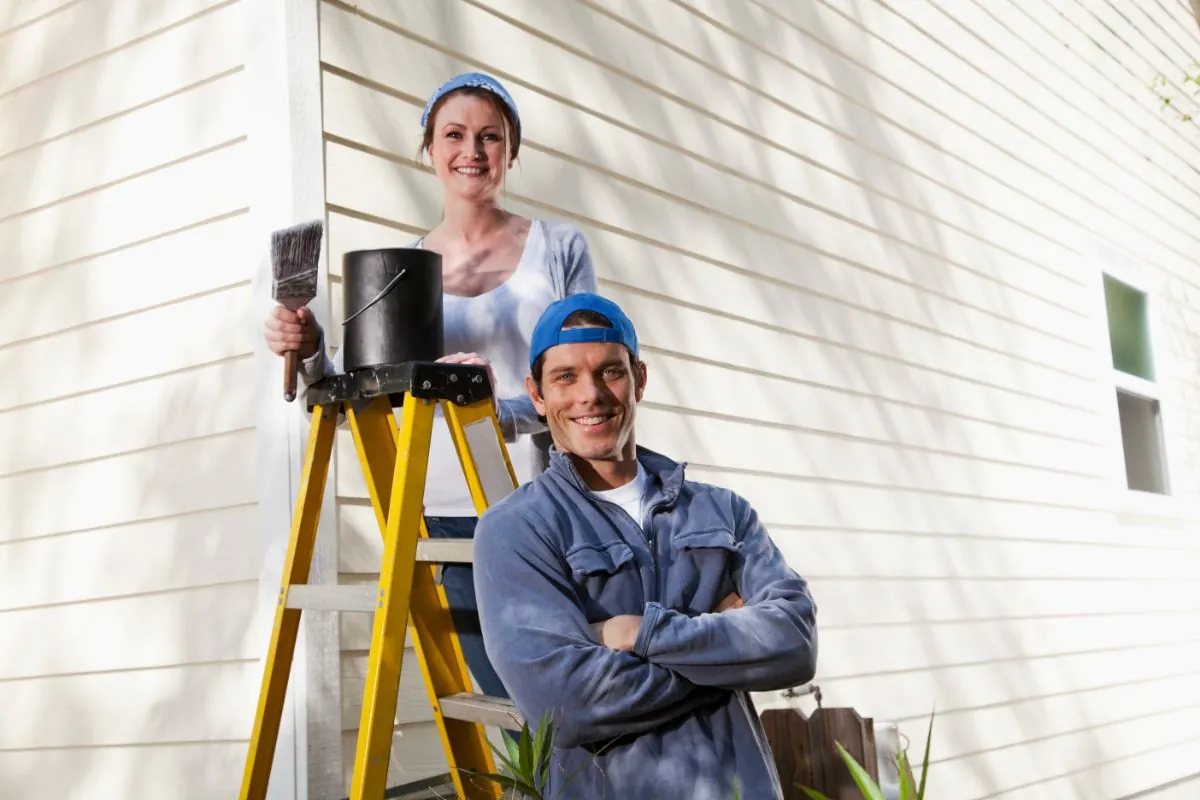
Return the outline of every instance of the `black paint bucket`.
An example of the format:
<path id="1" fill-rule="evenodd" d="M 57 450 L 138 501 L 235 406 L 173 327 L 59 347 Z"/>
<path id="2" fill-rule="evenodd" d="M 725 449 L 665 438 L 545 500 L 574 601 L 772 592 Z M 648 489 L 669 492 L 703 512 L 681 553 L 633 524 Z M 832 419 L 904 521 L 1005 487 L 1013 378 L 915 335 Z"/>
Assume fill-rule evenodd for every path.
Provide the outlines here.
<path id="1" fill-rule="evenodd" d="M 442 260 L 438 253 L 418 248 L 389 248 L 346 252 L 343 257 L 343 303 L 344 309 L 343 370 L 348 372 L 359 368 L 401 364 L 412 361 L 435 361 L 444 355 L 442 292 Z"/>

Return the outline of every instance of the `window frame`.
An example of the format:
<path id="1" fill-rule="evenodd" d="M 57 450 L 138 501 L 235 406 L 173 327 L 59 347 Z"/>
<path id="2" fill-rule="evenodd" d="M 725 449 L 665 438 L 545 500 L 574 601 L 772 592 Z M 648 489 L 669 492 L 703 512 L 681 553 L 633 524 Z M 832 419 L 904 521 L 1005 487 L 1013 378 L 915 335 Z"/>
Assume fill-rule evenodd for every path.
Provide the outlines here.
<path id="1" fill-rule="evenodd" d="M 1105 449 L 1108 483 L 1115 491 L 1110 494 L 1118 512 L 1169 514 L 1174 517 L 1183 512 L 1184 498 L 1179 495 L 1176 483 L 1180 474 L 1176 440 L 1173 434 L 1177 419 L 1176 410 L 1166 390 L 1172 379 L 1174 365 L 1164 344 L 1165 329 L 1160 311 L 1163 296 L 1159 278 L 1142 262 L 1108 247 L 1093 244 L 1089 257 L 1089 273 L 1093 286 L 1093 304 L 1098 357 L 1099 384 L 1104 387 L 1101 414 L 1106 433 L 1101 443 Z M 1116 395 L 1119 390 L 1158 403 L 1158 433 L 1165 494 L 1128 487 L 1120 415 Z M 1116 369 L 1113 358 L 1104 281 L 1105 275 L 1141 293 L 1145 299 L 1148 345 L 1156 379 L 1152 381 Z"/>

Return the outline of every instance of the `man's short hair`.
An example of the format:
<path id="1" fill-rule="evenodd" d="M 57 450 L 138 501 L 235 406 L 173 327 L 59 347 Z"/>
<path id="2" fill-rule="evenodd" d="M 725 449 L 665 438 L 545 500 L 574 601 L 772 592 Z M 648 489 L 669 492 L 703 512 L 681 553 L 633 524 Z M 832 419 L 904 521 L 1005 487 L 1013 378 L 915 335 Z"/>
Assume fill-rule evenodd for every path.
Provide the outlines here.
<path id="1" fill-rule="evenodd" d="M 561 329 L 574 329 L 587 327 L 600 328 L 613 328 L 613 322 L 597 311 L 589 309 L 583 309 L 572 312 L 563 322 Z M 540 391 L 545 353 L 543 352 L 536 357 L 531 367 L 531 374 Z"/>

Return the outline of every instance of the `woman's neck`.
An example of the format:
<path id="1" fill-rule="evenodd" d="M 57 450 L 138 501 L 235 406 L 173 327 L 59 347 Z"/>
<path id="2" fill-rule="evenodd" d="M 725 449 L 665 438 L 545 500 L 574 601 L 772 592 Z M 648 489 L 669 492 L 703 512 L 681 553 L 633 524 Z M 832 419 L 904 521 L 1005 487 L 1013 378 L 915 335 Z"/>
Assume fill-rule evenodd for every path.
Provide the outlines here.
<path id="1" fill-rule="evenodd" d="M 439 226 L 443 238 L 450 241 L 461 241 L 470 245 L 485 240 L 504 226 L 509 214 L 492 203 L 479 204 L 466 201 L 456 201 L 448 197 L 444 209 L 443 220 Z"/>

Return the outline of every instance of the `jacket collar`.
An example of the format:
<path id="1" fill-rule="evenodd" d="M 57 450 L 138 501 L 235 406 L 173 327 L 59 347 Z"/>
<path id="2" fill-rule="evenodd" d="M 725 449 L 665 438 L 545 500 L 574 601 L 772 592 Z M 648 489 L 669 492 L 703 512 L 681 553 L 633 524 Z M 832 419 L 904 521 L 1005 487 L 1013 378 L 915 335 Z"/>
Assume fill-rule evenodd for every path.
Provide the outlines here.
<path id="1" fill-rule="evenodd" d="M 661 502 L 671 506 L 677 501 L 685 479 L 686 463 L 678 462 L 662 454 L 639 445 L 636 449 L 636 457 L 653 482 L 661 488 L 661 496 L 655 500 L 655 504 Z M 569 486 L 587 495 L 590 491 L 579 474 L 570 458 L 556 447 L 552 445 L 549 451 L 550 463 L 547 471 L 561 480 Z"/>

